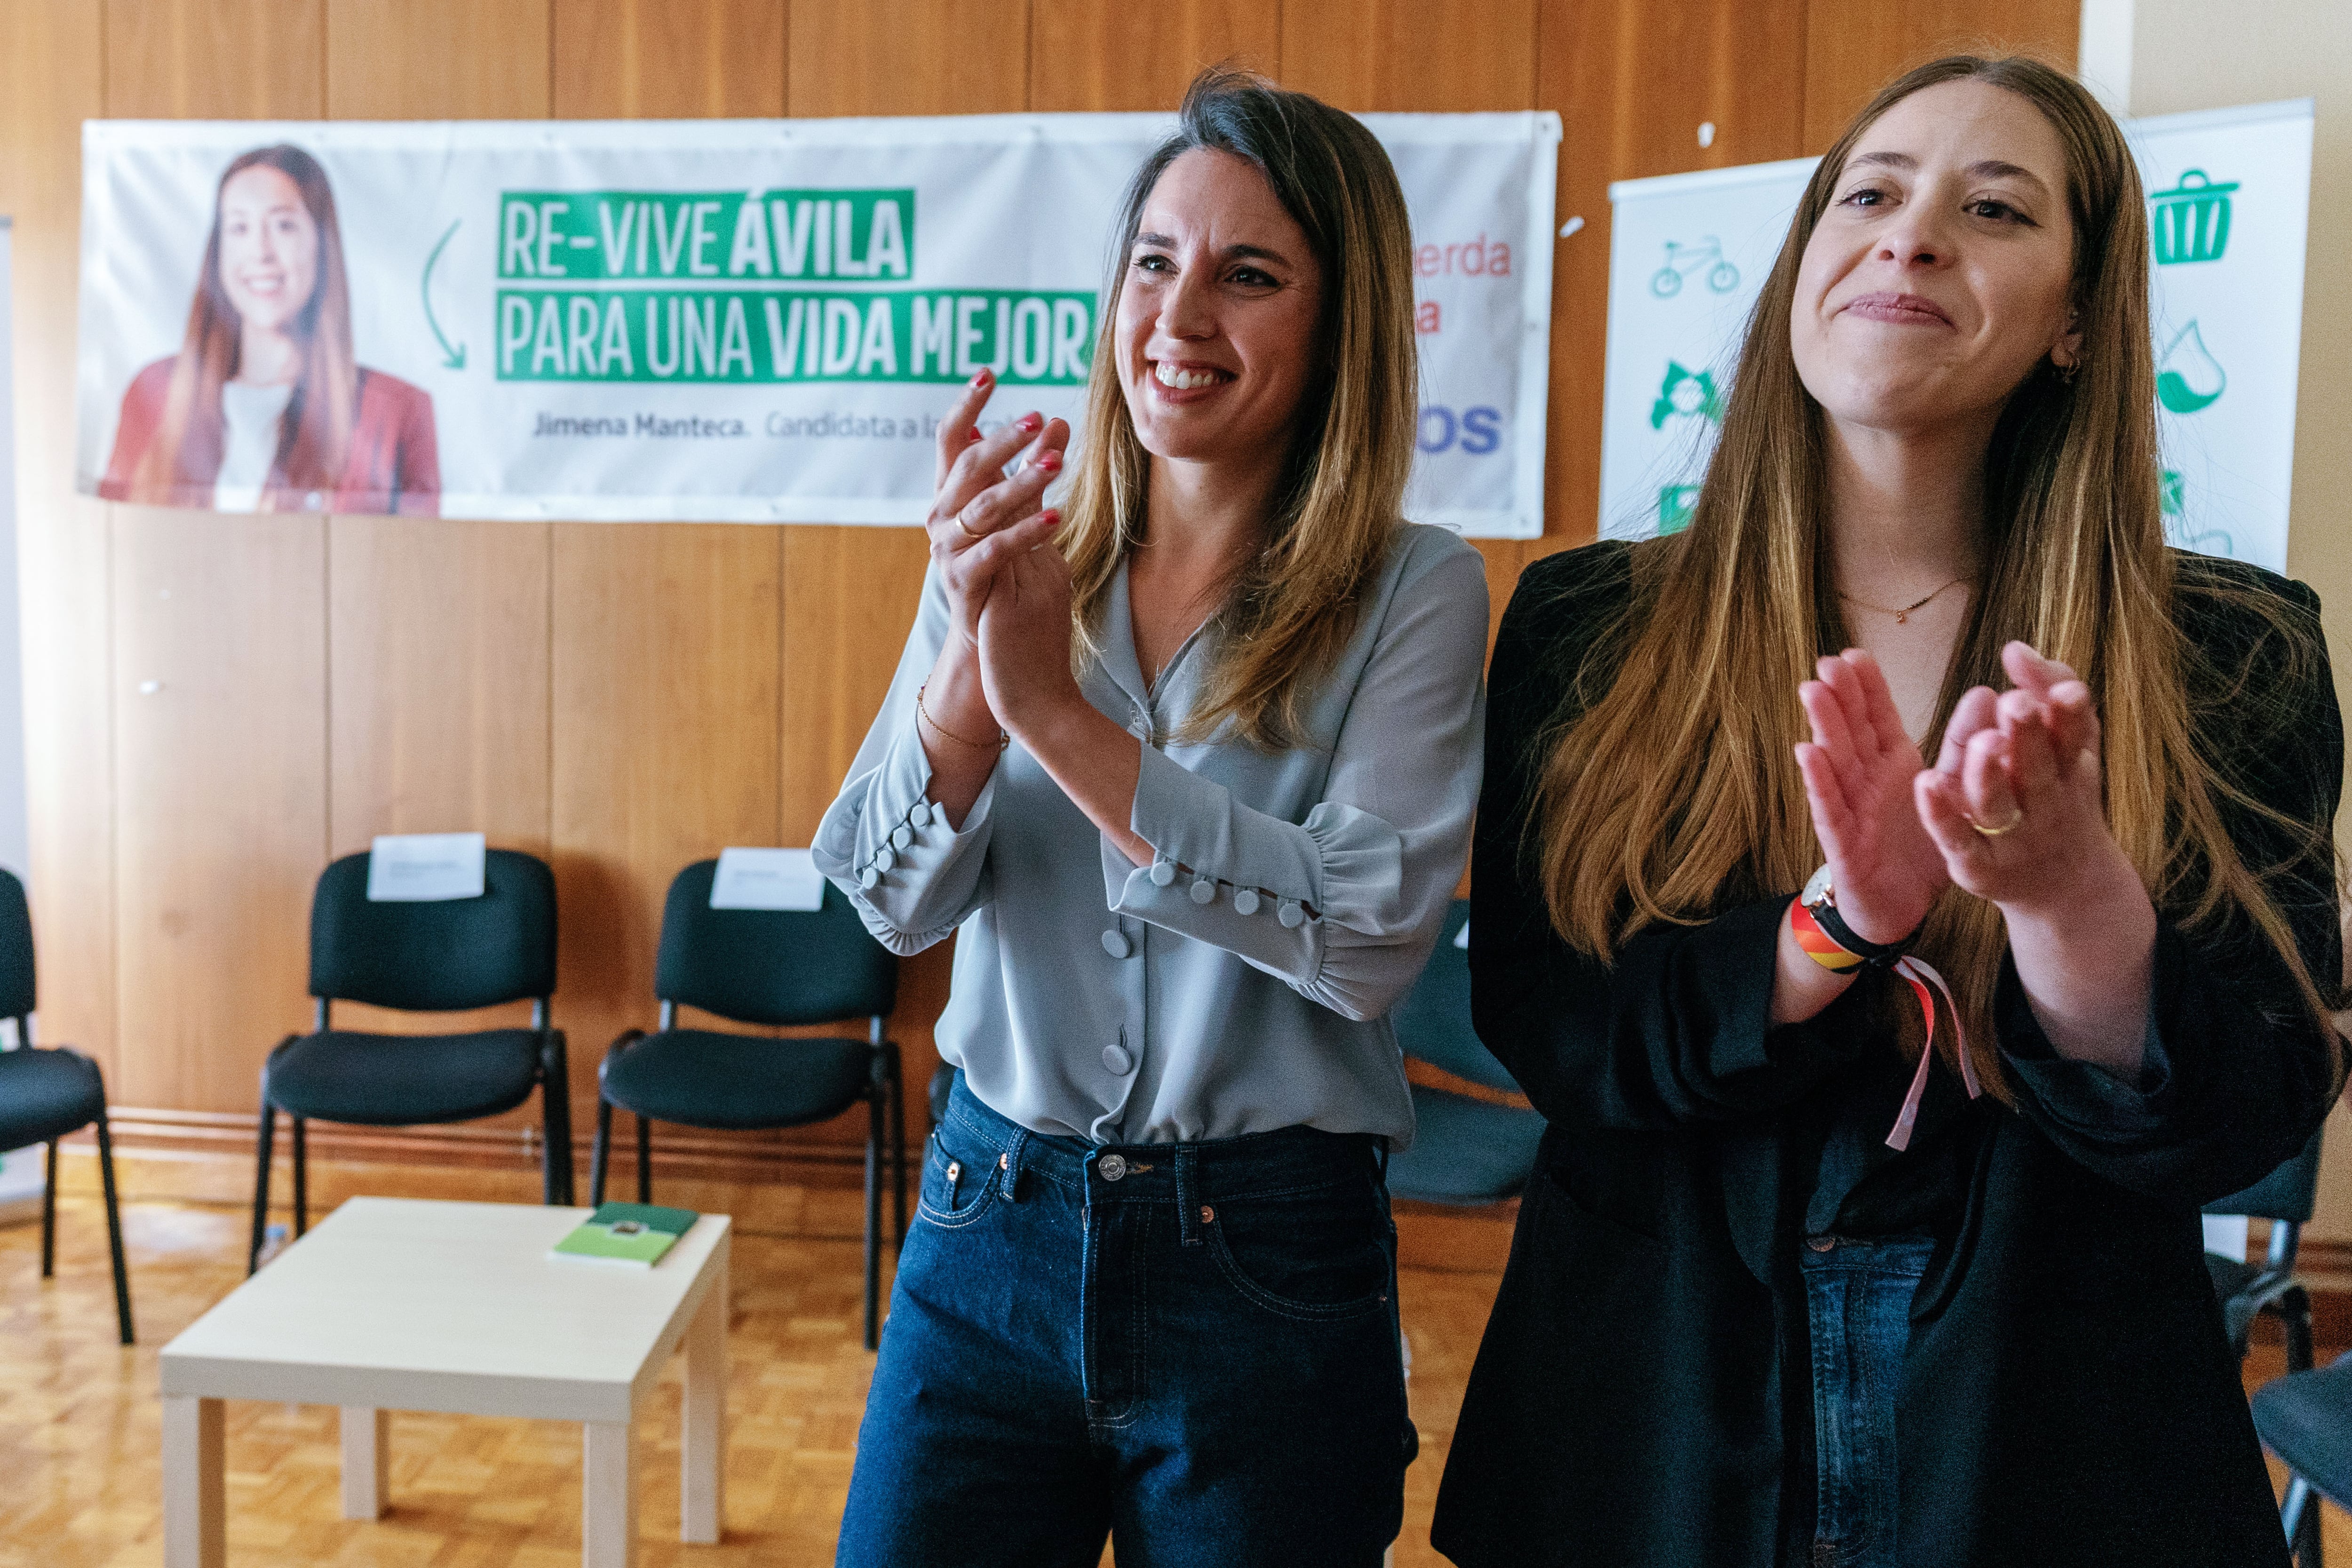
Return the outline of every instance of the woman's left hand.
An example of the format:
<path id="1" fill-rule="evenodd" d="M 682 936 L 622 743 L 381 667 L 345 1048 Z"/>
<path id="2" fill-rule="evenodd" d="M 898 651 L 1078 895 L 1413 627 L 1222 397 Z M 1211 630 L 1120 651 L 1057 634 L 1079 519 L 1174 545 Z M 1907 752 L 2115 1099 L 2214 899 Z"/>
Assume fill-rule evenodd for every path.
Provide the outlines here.
<path id="1" fill-rule="evenodd" d="M 999 568 L 979 621 L 979 647 L 983 687 L 991 707 L 1007 729 L 1017 735 L 1073 703 L 1085 703 L 1072 672 L 1072 580 L 1068 563 L 1049 542 L 1012 556 Z"/>
<path id="2" fill-rule="evenodd" d="M 1946 731 L 1937 768 L 1919 773 L 1915 785 L 1919 819 L 1937 844 L 1954 883 L 2012 913 L 2049 918 L 2111 895 L 2123 880 L 2138 889 L 2137 877 L 2105 823 L 2099 724 L 2088 687 L 2065 665 L 2044 658 L 2021 641 L 2003 649 L 2003 666 L 2017 686 L 1997 697 L 1987 688 L 1973 689 L 1961 699 Z"/>

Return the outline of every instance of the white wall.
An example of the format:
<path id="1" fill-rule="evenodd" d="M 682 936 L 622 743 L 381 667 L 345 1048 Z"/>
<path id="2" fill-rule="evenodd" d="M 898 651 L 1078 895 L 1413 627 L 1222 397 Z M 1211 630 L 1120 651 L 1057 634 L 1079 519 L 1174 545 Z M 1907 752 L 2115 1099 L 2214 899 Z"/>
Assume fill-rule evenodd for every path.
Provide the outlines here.
<path id="1" fill-rule="evenodd" d="M 2212 0 L 2084 0 L 2082 54 L 2085 79 L 2131 115 L 2143 116 L 2304 97 L 2315 100 L 2314 163 L 2292 497 L 2289 571 L 2315 588 L 2326 608 L 2340 698 L 2352 704 L 2352 0 L 2240 0 L 2225 6 Z M 2352 1117 L 2339 1105 L 2330 1126 L 2314 1236 L 2352 1241 Z M 2338 816 L 2339 839 L 2352 845 L 2352 812 Z"/>

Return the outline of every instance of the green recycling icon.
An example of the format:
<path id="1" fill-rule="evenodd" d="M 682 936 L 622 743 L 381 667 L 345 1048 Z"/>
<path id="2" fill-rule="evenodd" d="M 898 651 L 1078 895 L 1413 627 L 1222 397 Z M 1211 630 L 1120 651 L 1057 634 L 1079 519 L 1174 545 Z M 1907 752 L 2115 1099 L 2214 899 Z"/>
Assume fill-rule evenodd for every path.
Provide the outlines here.
<path id="1" fill-rule="evenodd" d="M 2150 194 L 2150 226 L 2156 258 L 2159 266 L 2221 260 L 2224 253 L 2231 226 L 2232 208 L 2231 194 L 2240 188 L 2238 182 L 2215 184 L 2202 169 L 2187 170 L 2175 188 Z"/>
<path id="2" fill-rule="evenodd" d="M 2227 385 L 2227 374 L 2204 345 L 2198 321 L 2192 319 L 2166 346 L 2159 359 L 2158 379 L 2158 400 L 2164 408 L 2177 415 L 2194 414 L 2219 400 Z"/>
<path id="3" fill-rule="evenodd" d="M 1710 371 L 1692 372 L 1676 362 L 1670 360 L 1649 420 L 1653 430 L 1662 429 L 1669 417 L 1696 416 L 1719 426 L 1723 409 Z"/>

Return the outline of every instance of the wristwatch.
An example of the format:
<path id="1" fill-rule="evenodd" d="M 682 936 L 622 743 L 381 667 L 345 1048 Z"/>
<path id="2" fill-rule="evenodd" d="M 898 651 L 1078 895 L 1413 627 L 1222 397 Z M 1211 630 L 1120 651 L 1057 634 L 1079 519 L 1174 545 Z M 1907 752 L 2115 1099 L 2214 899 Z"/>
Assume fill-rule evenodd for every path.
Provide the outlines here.
<path id="1" fill-rule="evenodd" d="M 1889 969 L 1905 957 L 1919 932 L 1916 929 L 1900 942 L 1890 944 L 1872 942 L 1854 932 L 1835 909 L 1830 866 L 1825 862 L 1813 873 L 1800 896 L 1801 904 L 1827 936 L 1839 947 L 1866 964 Z"/>

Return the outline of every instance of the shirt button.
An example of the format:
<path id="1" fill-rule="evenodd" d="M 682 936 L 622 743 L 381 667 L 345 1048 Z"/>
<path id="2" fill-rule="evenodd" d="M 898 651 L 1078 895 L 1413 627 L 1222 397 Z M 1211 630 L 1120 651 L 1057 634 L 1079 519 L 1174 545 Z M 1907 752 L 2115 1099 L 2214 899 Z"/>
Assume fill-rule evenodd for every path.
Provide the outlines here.
<path id="1" fill-rule="evenodd" d="M 1304 923 L 1306 917 L 1304 908 L 1296 901 L 1285 899 L 1279 901 L 1277 918 L 1285 928 L 1296 929 Z"/>
<path id="2" fill-rule="evenodd" d="M 1207 905 L 1214 900 L 1217 886 L 1213 879 L 1202 878 L 1193 882 L 1189 892 L 1192 900 L 1196 905 Z"/>
<path id="3" fill-rule="evenodd" d="M 1105 1047 L 1101 1054 L 1101 1058 L 1107 1069 L 1116 1076 L 1125 1076 L 1133 1068 L 1133 1062 L 1129 1053 L 1117 1044 Z"/>
<path id="4" fill-rule="evenodd" d="M 911 827 L 903 825 L 891 832 L 890 844 L 898 850 L 904 850 L 911 844 L 914 836 Z"/>
<path id="5" fill-rule="evenodd" d="M 896 857 L 892 849 L 886 845 L 878 852 L 874 860 L 875 868 L 880 871 L 887 872 L 894 868 L 896 861 Z"/>
<path id="6" fill-rule="evenodd" d="M 1172 884 L 1176 875 L 1175 866 L 1171 861 L 1159 860 L 1154 863 L 1149 872 L 1150 881 L 1157 887 L 1165 888 Z"/>
<path id="7" fill-rule="evenodd" d="M 1129 956 L 1132 951 L 1132 944 L 1129 938 L 1122 931 L 1117 929 L 1108 929 L 1102 933 L 1101 943 L 1105 952 L 1115 959 L 1124 959 Z"/>
<path id="8" fill-rule="evenodd" d="M 1105 1181 L 1114 1183 L 1122 1180 L 1128 1170 L 1127 1163 L 1121 1155 L 1114 1152 L 1102 1155 L 1097 1163 L 1097 1169 Z"/>
<path id="9" fill-rule="evenodd" d="M 1838 1244 L 1838 1238 L 1832 1235 L 1820 1235 L 1806 1238 L 1806 1247 L 1816 1254 L 1825 1254 L 1834 1250 Z"/>
<path id="10" fill-rule="evenodd" d="M 1261 901 L 1257 891 L 1251 888 L 1243 888 L 1236 890 L 1234 900 L 1235 910 L 1243 915 L 1254 915 L 1257 910 Z"/>
<path id="11" fill-rule="evenodd" d="M 932 809 L 928 801 L 919 800 L 911 809 L 908 815 L 908 821 L 916 829 L 927 826 L 930 822 Z"/>
<path id="12" fill-rule="evenodd" d="M 878 885 L 880 879 L 879 873 L 870 866 L 859 871 L 858 883 L 862 889 L 870 890 Z"/>

